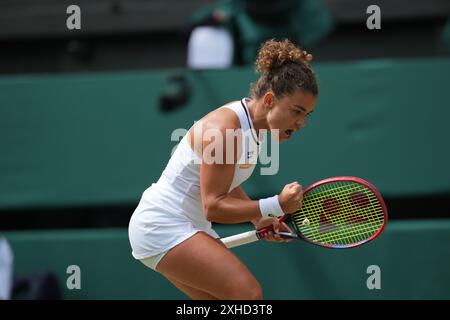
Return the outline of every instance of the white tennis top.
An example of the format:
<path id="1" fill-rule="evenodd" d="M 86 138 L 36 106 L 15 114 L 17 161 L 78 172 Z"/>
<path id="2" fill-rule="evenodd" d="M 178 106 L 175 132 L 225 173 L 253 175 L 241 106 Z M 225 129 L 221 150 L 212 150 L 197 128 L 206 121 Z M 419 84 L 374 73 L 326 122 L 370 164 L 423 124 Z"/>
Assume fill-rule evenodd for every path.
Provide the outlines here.
<path id="1" fill-rule="evenodd" d="M 219 238 L 217 234 L 211 227 L 211 222 L 205 218 L 200 191 L 200 169 L 201 157 L 191 148 L 186 134 L 177 147 L 158 181 L 144 191 L 141 200 L 130 221 L 129 232 L 130 242 L 133 250 L 132 254 L 137 259 L 141 259 L 156 255 L 166 251 L 188 238 L 199 231 L 204 231 L 214 237 Z M 229 192 L 248 179 L 254 170 L 259 150 L 259 146 L 262 142 L 256 135 L 247 105 L 249 99 L 245 98 L 240 101 L 236 101 L 222 107 L 232 109 L 239 117 L 242 133 L 242 145 L 245 157 L 236 165 L 233 180 Z"/>

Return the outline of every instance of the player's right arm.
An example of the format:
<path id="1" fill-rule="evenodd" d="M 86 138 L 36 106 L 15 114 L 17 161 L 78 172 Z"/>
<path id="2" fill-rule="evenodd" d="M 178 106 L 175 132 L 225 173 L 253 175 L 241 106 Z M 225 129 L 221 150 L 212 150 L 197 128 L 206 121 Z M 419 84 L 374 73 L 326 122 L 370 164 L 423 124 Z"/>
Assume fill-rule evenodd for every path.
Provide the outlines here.
<path id="1" fill-rule="evenodd" d="M 230 111 L 221 110 L 221 113 L 217 115 L 210 115 L 203 121 L 196 124 L 202 128 L 197 133 L 193 140 L 201 138 L 201 146 L 202 161 L 200 165 L 200 187 L 203 207 L 206 218 L 210 221 L 221 223 L 239 223 L 251 221 L 257 223 L 262 217 L 258 201 L 249 199 L 244 197 L 237 197 L 229 194 L 229 190 L 234 176 L 235 166 L 238 158 L 237 137 L 232 137 L 233 141 L 233 148 L 227 148 L 226 134 L 226 129 L 239 129 L 240 125 L 236 116 Z M 292 212 L 298 209 L 302 191 L 300 185 L 296 182 L 285 186 L 279 197 L 280 204 L 284 212 Z M 213 155 L 211 143 L 218 142 L 211 138 L 211 136 L 222 139 L 222 143 L 215 146 L 222 146 L 222 163 L 207 161 L 206 157 Z M 204 134 L 208 131 L 212 132 L 221 133 L 218 135 Z M 233 159 L 232 163 L 225 163 L 227 159 Z"/>
<path id="2" fill-rule="evenodd" d="M 235 168 L 238 156 L 237 151 L 237 143 L 238 141 L 236 136 L 231 137 L 232 141 L 227 141 L 226 129 L 236 130 L 240 128 L 239 120 L 231 110 L 219 110 L 214 114 L 210 115 L 203 121 L 196 126 L 201 126 L 201 130 L 195 130 L 196 133 L 201 131 L 201 134 L 196 136 L 195 139 L 201 139 L 202 151 L 202 160 L 200 166 L 200 187 L 204 214 L 209 221 L 221 223 L 238 223 L 245 222 L 260 218 L 261 214 L 258 201 L 233 196 L 228 193 L 234 176 Z M 222 151 L 222 155 L 211 151 L 214 149 L 212 144 L 215 144 L 217 152 Z M 215 141 L 216 137 L 222 139 L 221 141 Z M 212 162 L 211 156 L 217 160 Z M 228 164 L 227 159 L 232 160 Z"/>

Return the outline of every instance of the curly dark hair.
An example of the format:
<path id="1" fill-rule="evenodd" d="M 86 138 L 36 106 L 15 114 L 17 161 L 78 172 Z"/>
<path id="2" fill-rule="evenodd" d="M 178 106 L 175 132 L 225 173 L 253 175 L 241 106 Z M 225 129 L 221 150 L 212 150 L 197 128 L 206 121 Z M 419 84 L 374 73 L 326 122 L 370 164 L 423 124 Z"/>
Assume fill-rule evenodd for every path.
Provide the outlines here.
<path id="1" fill-rule="evenodd" d="M 261 98 L 265 92 L 270 90 L 274 92 L 275 96 L 280 97 L 292 94 L 296 90 L 303 90 L 311 93 L 316 96 L 318 95 L 318 87 L 315 75 L 309 64 L 313 56 L 295 45 L 287 39 L 280 41 L 270 39 L 261 45 L 256 62 L 256 72 L 263 72 L 258 81 L 252 85 L 251 93 L 253 98 Z"/>

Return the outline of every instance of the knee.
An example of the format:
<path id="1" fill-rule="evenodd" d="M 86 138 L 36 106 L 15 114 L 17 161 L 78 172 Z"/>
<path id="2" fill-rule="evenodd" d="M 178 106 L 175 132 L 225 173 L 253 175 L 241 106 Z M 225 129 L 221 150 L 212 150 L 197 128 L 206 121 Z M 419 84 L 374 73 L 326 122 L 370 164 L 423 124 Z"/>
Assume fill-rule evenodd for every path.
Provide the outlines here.
<path id="1" fill-rule="evenodd" d="M 260 285 L 256 280 L 255 283 L 250 287 L 249 287 L 247 292 L 246 293 L 246 297 L 244 297 L 244 299 L 253 300 L 262 300 L 263 298 L 263 296 L 262 289 Z"/>
<path id="2" fill-rule="evenodd" d="M 234 300 L 262 300 L 263 296 L 262 289 L 258 281 L 254 279 L 247 279 L 243 281 L 238 280 L 235 287 L 230 295 L 227 299 Z"/>

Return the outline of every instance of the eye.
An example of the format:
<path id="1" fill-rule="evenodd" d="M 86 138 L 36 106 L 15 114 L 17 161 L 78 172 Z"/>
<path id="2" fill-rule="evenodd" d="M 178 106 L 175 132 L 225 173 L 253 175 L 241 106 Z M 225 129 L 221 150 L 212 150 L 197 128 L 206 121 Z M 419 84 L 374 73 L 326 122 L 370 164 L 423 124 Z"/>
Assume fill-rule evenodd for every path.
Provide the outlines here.
<path id="1" fill-rule="evenodd" d="M 296 115 L 298 115 L 302 114 L 302 111 L 297 109 L 293 109 L 293 113 Z"/>

